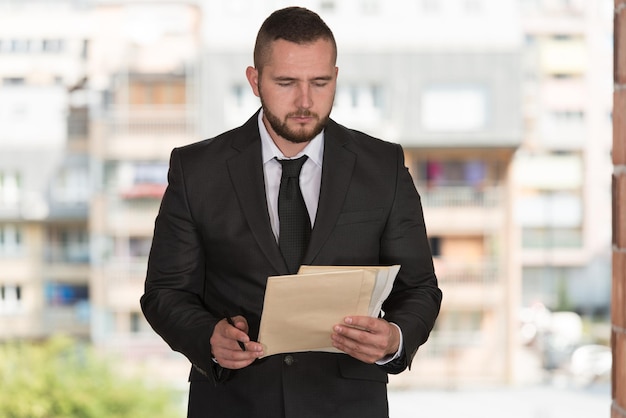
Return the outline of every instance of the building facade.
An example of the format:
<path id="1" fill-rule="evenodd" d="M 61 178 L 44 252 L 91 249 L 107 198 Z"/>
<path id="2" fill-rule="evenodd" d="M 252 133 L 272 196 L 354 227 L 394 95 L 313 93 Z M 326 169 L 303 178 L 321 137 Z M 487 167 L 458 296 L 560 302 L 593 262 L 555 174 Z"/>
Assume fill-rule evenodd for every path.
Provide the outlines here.
<path id="1" fill-rule="evenodd" d="M 42 339 L 58 332 L 68 332 L 80 338 L 87 338 L 90 332 L 88 200 L 91 187 L 89 176 L 87 101 L 84 83 L 87 72 L 87 49 L 90 35 L 81 12 L 64 4 L 20 4 L 16 2 L 0 2 L 0 15 L 3 23 L 0 28 L 0 219 L 0 337 L 3 341 L 11 338 Z"/>
<path id="2" fill-rule="evenodd" d="M 610 227 L 606 220 L 610 218 L 610 182 L 612 85 L 608 76 L 612 63 L 612 1 L 567 1 L 542 0 L 521 2 L 524 37 L 524 144 L 515 157 L 515 181 L 518 197 L 516 220 L 521 229 L 521 247 L 523 287 L 522 306 L 540 303 L 555 311 L 574 311 L 584 316 L 606 318 L 609 311 L 610 289 Z"/>

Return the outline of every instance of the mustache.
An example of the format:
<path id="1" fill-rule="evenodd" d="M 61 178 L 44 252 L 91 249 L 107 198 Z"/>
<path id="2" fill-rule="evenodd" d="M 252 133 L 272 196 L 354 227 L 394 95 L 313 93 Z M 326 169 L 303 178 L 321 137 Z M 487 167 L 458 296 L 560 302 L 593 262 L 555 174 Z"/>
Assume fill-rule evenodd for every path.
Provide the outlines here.
<path id="1" fill-rule="evenodd" d="M 319 118 L 319 116 L 315 113 L 307 109 L 303 110 L 299 110 L 295 112 L 288 113 L 287 115 L 288 119 L 290 117 L 312 117 Z"/>

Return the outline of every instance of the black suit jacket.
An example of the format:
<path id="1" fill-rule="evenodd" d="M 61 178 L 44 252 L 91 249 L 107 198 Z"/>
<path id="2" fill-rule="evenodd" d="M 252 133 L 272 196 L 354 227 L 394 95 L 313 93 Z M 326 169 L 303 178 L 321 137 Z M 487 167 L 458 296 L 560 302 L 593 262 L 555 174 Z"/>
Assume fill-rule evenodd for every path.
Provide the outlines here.
<path id="1" fill-rule="evenodd" d="M 419 195 L 405 166 L 401 147 L 346 128 L 331 120 L 325 130 L 325 144 L 319 204 L 310 243 L 302 264 L 333 265 L 402 265 L 392 292 L 383 306 L 384 318 L 400 327 L 404 337 L 403 357 L 385 366 L 365 364 L 344 354 L 328 353 L 298 353 L 269 356 L 241 370 L 223 370 L 211 360 L 210 340 L 215 324 L 223 318 L 223 312 L 244 315 L 248 321 L 251 340 L 257 339 L 267 276 L 289 274 L 271 229 L 266 201 L 257 113 L 242 126 L 211 139 L 175 149 L 171 155 L 168 184 L 157 218 L 141 307 L 149 323 L 171 348 L 184 354 L 192 362 L 189 416 L 301 417 L 387 417 L 386 373 L 399 373 L 409 366 L 419 346 L 426 341 L 439 311 L 441 295 L 434 272 Z"/>

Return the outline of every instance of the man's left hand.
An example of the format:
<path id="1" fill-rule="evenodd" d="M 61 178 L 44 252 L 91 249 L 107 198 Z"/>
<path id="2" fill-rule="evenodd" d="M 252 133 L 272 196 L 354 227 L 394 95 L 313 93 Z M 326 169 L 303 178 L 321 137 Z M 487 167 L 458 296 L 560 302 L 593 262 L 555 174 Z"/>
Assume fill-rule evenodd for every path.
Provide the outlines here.
<path id="1" fill-rule="evenodd" d="M 398 328 L 383 319 L 364 316 L 351 316 L 344 318 L 344 323 L 335 325 L 331 337 L 334 347 L 359 360 L 371 364 L 384 358 L 393 355 L 398 351 L 400 342 L 400 336 Z"/>

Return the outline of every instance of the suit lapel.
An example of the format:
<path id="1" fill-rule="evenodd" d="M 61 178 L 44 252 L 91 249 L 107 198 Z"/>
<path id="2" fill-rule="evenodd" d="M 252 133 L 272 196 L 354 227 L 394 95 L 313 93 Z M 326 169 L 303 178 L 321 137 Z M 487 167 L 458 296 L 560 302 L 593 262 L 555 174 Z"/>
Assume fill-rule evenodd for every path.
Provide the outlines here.
<path id="1" fill-rule="evenodd" d="M 242 131 L 233 142 L 233 148 L 238 149 L 238 154 L 227 161 L 230 176 L 244 215 L 260 248 L 279 274 L 288 274 L 288 270 L 273 234 L 268 214 L 262 163 L 261 144 L 257 122 L 258 112 L 242 126 Z M 318 208 L 309 246 L 303 260 L 303 264 L 311 264 L 331 233 L 341 212 L 350 183 L 356 159 L 356 155 L 345 147 L 348 141 L 348 134 L 331 120 L 325 131 L 324 155 L 320 193 Z"/>
<path id="2" fill-rule="evenodd" d="M 303 264 L 311 264 L 331 233 L 341 212 L 350 183 L 356 159 L 356 155 L 345 147 L 348 137 L 335 122 L 330 121 L 325 133 L 324 153 L 320 194 L 318 208 L 309 246 L 303 260 Z"/>
<path id="3" fill-rule="evenodd" d="M 242 132 L 233 143 L 233 147 L 239 151 L 237 155 L 227 161 L 229 172 L 235 192 L 238 197 L 242 210 L 254 237 L 265 255 L 280 274 L 287 274 L 288 270 L 275 239 L 272 231 L 268 213 L 262 164 L 261 141 L 258 130 L 257 120 L 258 112 L 242 128 Z"/>

